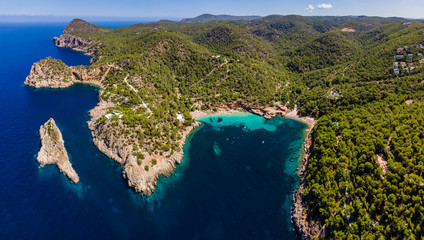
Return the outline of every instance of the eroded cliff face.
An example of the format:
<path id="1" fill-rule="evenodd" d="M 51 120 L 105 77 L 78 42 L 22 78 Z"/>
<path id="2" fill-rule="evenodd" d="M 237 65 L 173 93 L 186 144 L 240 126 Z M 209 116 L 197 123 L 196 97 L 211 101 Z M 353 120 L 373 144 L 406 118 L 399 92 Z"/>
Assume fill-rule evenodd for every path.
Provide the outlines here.
<path id="1" fill-rule="evenodd" d="M 53 40 L 55 42 L 56 46 L 61 47 L 70 48 L 74 50 L 84 52 L 88 55 L 92 56 L 96 54 L 99 49 L 101 48 L 101 44 L 94 44 L 94 40 L 90 38 L 85 38 L 78 36 L 82 33 L 93 32 L 97 31 L 102 28 L 89 23 L 83 20 L 79 19 L 73 19 L 67 26 L 60 37 L 54 37 Z"/>
<path id="2" fill-rule="evenodd" d="M 122 132 L 134 132 L 136 129 L 131 129 L 124 125 L 119 119 L 119 125 L 114 125 L 108 121 L 104 121 L 105 115 L 109 112 L 109 108 L 115 104 L 101 100 L 97 106 L 89 112 L 92 120 L 88 121 L 88 126 L 91 131 L 94 143 L 98 148 L 102 152 L 108 157 L 113 159 L 122 166 L 122 175 L 128 181 L 128 185 L 133 188 L 136 192 L 141 192 L 146 195 L 150 195 L 154 192 L 159 176 L 169 176 L 175 169 L 177 164 L 180 164 L 183 158 L 183 148 L 186 139 L 192 130 L 200 126 L 200 122 L 196 122 L 190 126 L 185 128 L 181 135 L 182 137 L 178 141 L 180 148 L 173 152 L 171 150 L 158 155 L 153 152 L 148 152 L 144 146 L 138 146 L 142 149 L 143 159 L 138 158 L 135 153 L 140 151 L 134 151 L 133 146 L 138 143 L 130 136 Z"/>
<path id="3" fill-rule="evenodd" d="M 72 35 L 68 34 L 63 34 L 59 37 L 54 37 L 53 41 L 55 42 L 56 46 L 60 47 L 64 47 L 73 49 L 73 50 L 85 52 L 89 55 L 93 55 L 97 49 L 97 48 L 93 47 L 92 49 L 93 40 L 91 39 L 86 39 Z"/>
<path id="4" fill-rule="evenodd" d="M 42 167 L 49 164 L 54 164 L 59 168 L 60 172 L 67 176 L 71 181 L 75 184 L 79 182 L 79 177 L 73 168 L 71 163 L 70 163 L 68 155 L 64 145 L 62 135 L 55 122 L 51 117 L 45 124 L 41 126 L 39 131 L 41 142 L 41 148 L 38 154 L 37 159 L 41 166 Z"/>
<path id="5" fill-rule="evenodd" d="M 27 77 L 24 83 L 26 85 L 32 86 L 36 88 L 46 87 L 51 88 L 65 88 L 70 86 L 75 83 L 79 82 L 92 84 L 100 86 L 104 75 L 108 72 L 112 65 L 108 65 L 102 66 L 96 68 L 92 68 L 85 66 L 78 66 L 70 67 L 65 64 L 61 61 L 57 59 L 53 59 L 50 57 L 48 57 L 33 64 L 30 73 Z"/>

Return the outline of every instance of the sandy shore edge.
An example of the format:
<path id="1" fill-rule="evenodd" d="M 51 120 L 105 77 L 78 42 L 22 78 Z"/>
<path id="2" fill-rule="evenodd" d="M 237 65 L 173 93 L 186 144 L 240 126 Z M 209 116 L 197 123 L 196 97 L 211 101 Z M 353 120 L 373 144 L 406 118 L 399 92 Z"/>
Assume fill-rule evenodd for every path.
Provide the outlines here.
<path id="1" fill-rule="evenodd" d="M 295 231 L 299 240 L 303 237 L 308 238 L 313 235 L 319 234 L 316 224 L 309 224 L 307 221 L 307 214 L 303 206 L 303 193 L 305 186 L 305 180 L 309 156 L 309 151 L 312 143 L 311 132 L 317 121 L 315 118 L 300 116 L 298 113 L 297 107 L 294 109 L 289 111 L 281 117 L 295 120 L 304 123 L 307 127 L 305 130 L 305 138 L 302 144 L 302 148 L 299 157 L 298 174 L 300 183 L 293 193 L 293 205 L 291 211 L 291 220 Z M 256 114 L 242 108 L 229 109 L 227 108 L 219 108 L 215 111 L 211 110 L 198 110 L 191 112 L 192 117 L 198 121 L 207 117 L 216 116 L 231 115 L 241 113 L 249 113 Z"/>

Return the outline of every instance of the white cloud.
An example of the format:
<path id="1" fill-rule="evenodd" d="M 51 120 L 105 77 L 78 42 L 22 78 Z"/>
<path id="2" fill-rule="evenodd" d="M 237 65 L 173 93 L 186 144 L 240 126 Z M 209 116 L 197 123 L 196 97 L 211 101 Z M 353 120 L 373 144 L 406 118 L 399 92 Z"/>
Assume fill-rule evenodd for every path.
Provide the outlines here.
<path id="1" fill-rule="evenodd" d="M 332 4 L 331 4 L 321 3 L 323 4 L 318 4 L 317 8 L 320 9 L 331 9 L 333 7 Z"/>
<path id="2" fill-rule="evenodd" d="M 315 9 L 315 7 L 313 5 L 309 4 L 309 6 L 305 9 L 311 11 Z"/>

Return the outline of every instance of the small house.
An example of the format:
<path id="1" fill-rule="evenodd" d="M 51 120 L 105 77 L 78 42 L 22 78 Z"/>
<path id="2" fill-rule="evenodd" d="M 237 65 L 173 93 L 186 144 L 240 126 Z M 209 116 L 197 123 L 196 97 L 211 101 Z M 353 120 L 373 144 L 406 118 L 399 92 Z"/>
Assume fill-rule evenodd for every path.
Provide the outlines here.
<path id="1" fill-rule="evenodd" d="M 404 50 L 404 48 L 399 48 L 395 51 L 399 52 L 403 52 Z"/>
<path id="2" fill-rule="evenodd" d="M 408 58 L 413 58 L 413 54 L 408 54 Z"/>
<path id="3" fill-rule="evenodd" d="M 112 118 L 113 116 L 117 116 L 118 118 L 122 118 L 122 114 L 120 113 L 111 112 L 111 113 L 105 115 L 105 118 L 108 119 Z"/>
<path id="4" fill-rule="evenodd" d="M 396 68 L 398 68 L 399 64 L 399 62 L 393 62 L 393 66 Z"/>
<path id="5" fill-rule="evenodd" d="M 404 57 L 403 55 L 395 55 L 394 58 L 396 59 L 400 59 Z"/>
<path id="6" fill-rule="evenodd" d="M 394 70 L 394 74 L 398 75 L 400 72 L 398 68 L 395 68 Z"/>
<path id="7" fill-rule="evenodd" d="M 184 115 L 181 113 L 177 113 L 176 116 L 177 120 L 181 121 L 179 122 L 184 122 Z"/>
<path id="8" fill-rule="evenodd" d="M 402 67 L 406 67 L 407 65 L 407 63 L 406 62 L 402 62 L 400 63 Z"/>

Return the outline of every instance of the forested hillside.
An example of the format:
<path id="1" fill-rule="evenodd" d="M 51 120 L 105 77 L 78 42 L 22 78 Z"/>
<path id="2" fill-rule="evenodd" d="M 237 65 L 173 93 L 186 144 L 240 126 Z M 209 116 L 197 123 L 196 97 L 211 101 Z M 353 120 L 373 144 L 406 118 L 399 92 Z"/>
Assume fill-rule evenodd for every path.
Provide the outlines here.
<path id="1" fill-rule="evenodd" d="M 99 126 L 109 121 L 127 126 L 129 130 L 122 133 L 130 136 L 134 149 L 143 148 L 150 152 L 165 152 L 177 147 L 173 143 L 182 127 L 175 118 L 177 111 L 183 114 L 185 127 L 193 123 L 190 112 L 196 109 L 213 109 L 223 104 L 234 104 L 267 107 L 278 101 L 293 109 L 296 104 L 301 114 L 315 117 L 319 120 L 312 132 L 312 144 L 306 178 L 304 198 L 309 220 L 318 222 L 328 238 L 377 239 L 381 237 L 399 239 L 423 239 L 424 209 L 423 149 L 424 129 L 423 98 L 424 94 L 424 25 L 419 22 L 409 22 L 403 19 L 368 17 L 311 17 L 274 15 L 252 20 L 228 20 L 198 23 L 162 21 L 148 24 L 140 24 L 118 29 L 93 28 L 89 31 L 72 29 L 72 34 L 91 40 L 100 49 L 94 56 L 94 67 L 110 64 L 117 66 L 105 78 L 102 99 L 115 102 L 117 106 L 111 110 L 122 113 L 124 117 L 98 121 Z"/>

